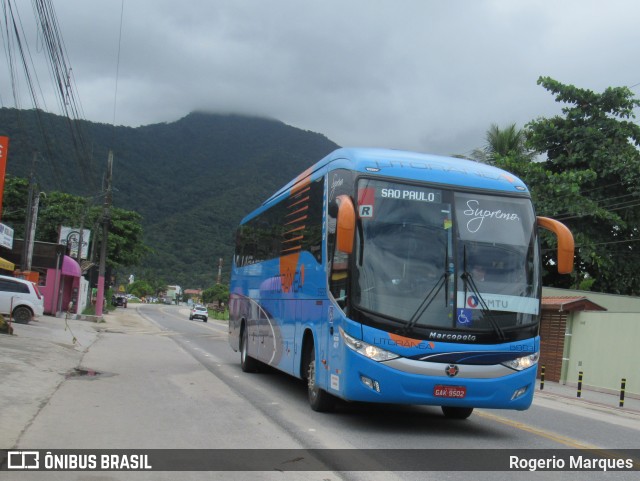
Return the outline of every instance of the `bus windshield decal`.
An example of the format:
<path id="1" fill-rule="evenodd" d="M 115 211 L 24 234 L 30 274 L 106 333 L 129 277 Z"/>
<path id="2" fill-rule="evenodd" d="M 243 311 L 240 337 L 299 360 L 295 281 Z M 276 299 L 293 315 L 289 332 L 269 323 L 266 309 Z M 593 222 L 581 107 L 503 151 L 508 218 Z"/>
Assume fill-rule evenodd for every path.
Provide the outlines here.
<path id="1" fill-rule="evenodd" d="M 511 295 L 506 295 L 481 292 L 480 295 L 490 309 L 494 311 L 515 312 L 537 315 L 539 311 L 540 300 L 535 297 L 527 297 Z M 481 306 L 478 297 L 471 292 L 457 291 L 457 309 L 481 310 Z"/>
<path id="2" fill-rule="evenodd" d="M 468 208 L 463 211 L 464 215 L 471 218 L 466 224 L 468 231 L 475 234 L 481 228 L 485 218 L 489 218 L 507 222 L 522 221 L 516 212 L 507 212 L 500 209 L 493 210 L 480 208 L 480 201 L 473 199 L 471 199 L 466 202 Z"/>
<path id="3" fill-rule="evenodd" d="M 381 198 L 388 198 L 433 203 L 441 203 L 441 193 L 433 190 L 423 189 L 418 190 L 416 189 L 401 189 L 383 188 L 381 191 Z"/>
<path id="4" fill-rule="evenodd" d="M 503 197 L 457 192 L 455 196 L 455 210 L 457 222 L 458 235 L 462 240 L 519 246 L 528 246 L 529 244 L 534 222 L 534 217 L 530 200 L 525 198 Z"/>

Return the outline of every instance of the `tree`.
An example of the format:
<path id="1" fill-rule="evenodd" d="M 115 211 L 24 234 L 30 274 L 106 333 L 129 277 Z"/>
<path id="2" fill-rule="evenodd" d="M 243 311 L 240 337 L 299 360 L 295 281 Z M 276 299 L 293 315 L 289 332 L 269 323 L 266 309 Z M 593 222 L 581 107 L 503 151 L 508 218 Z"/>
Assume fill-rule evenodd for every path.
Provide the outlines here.
<path id="1" fill-rule="evenodd" d="M 539 154 L 546 154 L 546 160 L 542 165 L 546 173 L 534 182 L 529 181 L 538 198 L 545 189 L 553 192 L 539 213 L 553 216 L 567 225 L 576 237 L 576 261 L 577 281 L 593 278 L 593 289 L 603 292 L 633 294 L 640 292 L 640 257 L 639 253 L 640 193 L 640 127 L 630 119 L 636 118 L 632 110 L 640 106 L 640 100 L 633 98 L 633 94 L 627 87 L 609 87 L 601 94 L 561 83 L 548 77 L 541 77 L 537 83 L 555 95 L 557 101 L 567 105 L 562 109 L 563 116 L 536 119 L 527 125 L 527 145 Z M 569 175 L 572 181 L 566 188 L 556 183 L 543 184 L 545 179 L 561 178 Z M 544 280 L 548 283 L 563 284 L 562 280 L 550 274 Z"/>
<path id="2" fill-rule="evenodd" d="M 29 187 L 28 180 L 7 175 L 5 180 L 5 184 L 3 200 L 2 223 L 9 225 L 14 229 L 14 238 L 24 238 L 24 231 L 25 217 Z"/>
<path id="3" fill-rule="evenodd" d="M 155 276 L 151 276 L 148 281 L 151 286 L 155 296 L 158 297 L 161 293 L 166 292 L 168 288 L 168 284 L 163 278 L 159 278 Z"/>
<path id="4" fill-rule="evenodd" d="M 221 302 L 228 305 L 229 297 L 229 290 L 227 285 L 217 284 L 210 288 L 204 290 L 202 294 L 203 302 L 208 303 L 216 302 Z"/>
<path id="5" fill-rule="evenodd" d="M 36 240 L 47 242 L 57 242 L 58 238 L 59 227 L 62 225 L 79 228 L 81 224 L 87 229 L 87 223 L 91 223 L 88 201 L 84 198 L 60 192 L 50 192 L 41 196 L 36 233 Z M 94 234 L 96 229 L 92 229 Z"/>
<path id="6" fill-rule="evenodd" d="M 527 148 L 525 131 L 517 128 L 515 124 L 511 124 L 502 130 L 497 124 L 492 124 L 485 137 L 486 142 L 484 148 L 474 150 L 472 157 L 478 161 L 489 164 L 494 164 L 497 159 L 508 157 L 515 158 L 525 161 L 531 160 L 533 154 Z"/>
<path id="7" fill-rule="evenodd" d="M 138 280 L 129 285 L 128 285 L 127 289 L 128 293 L 132 294 L 140 298 L 145 297 L 149 295 L 154 293 L 153 287 L 145 280 Z"/>
<path id="8" fill-rule="evenodd" d="M 41 195 L 36 230 L 36 241 L 58 243 L 58 230 L 61 225 L 78 227 L 82 224 L 92 230 L 92 242 L 97 243 L 101 241 L 102 231 L 99 227 L 103 214 L 103 206 L 91 206 L 87 198 L 60 192 L 53 191 Z M 107 263 L 113 268 L 138 265 L 150 249 L 143 243 L 142 217 L 136 212 L 112 207 L 108 240 Z M 17 238 L 23 237 L 28 193 L 28 182 L 24 179 L 7 176 L 5 187 L 3 222 L 13 227 Z M 94 252 L 100 252 L 96 245 Z"/>
<path id="9" fill-rule="evenodd" d="M 108 250 L 107 263 L 113 267 L 122 267 L 139 265 L 143 258 L 151 250 L 143 243 L 142 216 L 136 212 L 117 208 L 111 208 L 110 217 L 110 225 L 108 235 Z"/>

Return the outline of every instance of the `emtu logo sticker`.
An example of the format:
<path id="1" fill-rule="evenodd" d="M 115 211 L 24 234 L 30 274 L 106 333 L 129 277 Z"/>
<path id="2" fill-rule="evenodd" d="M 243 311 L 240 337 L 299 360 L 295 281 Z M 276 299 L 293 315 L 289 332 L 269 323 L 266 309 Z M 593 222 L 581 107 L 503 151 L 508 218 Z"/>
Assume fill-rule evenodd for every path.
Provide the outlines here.
<path id="1" fill-rule="evenodd" d="M 472 295 L 467 298 L 467 304 L 469 307 L 474 308 L 478 307 L 479 303 L 478 298 L 474 295 Z"/>

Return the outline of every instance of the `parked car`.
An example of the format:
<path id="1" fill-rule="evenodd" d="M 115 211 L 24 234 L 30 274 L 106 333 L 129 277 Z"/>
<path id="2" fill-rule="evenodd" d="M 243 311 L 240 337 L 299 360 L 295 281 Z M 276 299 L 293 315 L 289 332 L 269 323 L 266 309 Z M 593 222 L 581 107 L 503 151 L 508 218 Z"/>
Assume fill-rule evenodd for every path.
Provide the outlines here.
<path id="1" fill-rule="evenodd" d="M 122 295 L 113 295 L 112 298 L 112 305 L 118 307 L 122 307 L 127 308 L 127 303 L 128 301 L 126 296 Z"/>
<path id="2" fill-rule="evenodd" d="M 44 299 L 37 285 L 30 281 L 8 276 L 0 275 L 0 314 L 11 316 L 15 322 L 23 323 L 27 323 L 36 318 L 43 315 L 44 307 Z"/>
<path id="3" fill-rule="evenodd" d="M 201 319 L 205 322 L 209 321 L 208 320 L 208 309 L 204 306 L 200 305 L 196 305 L 192 307 L 190 311 L 189 320 L 197 319 Z"/>

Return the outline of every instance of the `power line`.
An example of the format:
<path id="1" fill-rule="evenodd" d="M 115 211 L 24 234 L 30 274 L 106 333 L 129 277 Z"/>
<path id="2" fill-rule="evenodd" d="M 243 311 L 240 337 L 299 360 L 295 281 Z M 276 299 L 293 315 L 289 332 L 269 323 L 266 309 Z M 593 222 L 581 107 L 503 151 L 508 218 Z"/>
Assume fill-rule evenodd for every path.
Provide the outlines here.
<path id="1" fill-rule="evenodd" d="M 82 116 L 81 104 L 74 85 L 71 66 L 68 60 L 58 21 L 51 0 L 32 0 L 33 6 L 36 16 L 39 21 L 44 45 L 47 55 L 50 74 L 56 90 L 59 106 L 67 119 L 76 158 L 84 178 L 93 191 L 95 187 L 89 161 L 90 153 L 81 124 Z"/>
<path id="2" fill-rule="evenodd" d="M 40 97 L 46 105 L 33 63 L 28 44 L 22 40 L 25 36 L 18 8 L 11 0 L 6 0 L 2 3 L 4 15 L 4 24 L 3 36 L 5 40 L 5 48 L 8 61 L 13 95 L 18 114 L 17 121 L 23 132 L 25 129 L 19 114 L 21 106 L 18 76 L 18 66 L 15 57 L 19 58 L 32 102 L 35 109 L 36 124 L 44 141 L 45 147 L 51 158 L 53 150 L 49 138 L 46 133 L 40 102 Z M 61 185 L 61 175 L 56 164 L 52 164 L 52 172 L 56 182 Z M 28 144 L 32 141 L 28 138 L 23 140 Z"/>

